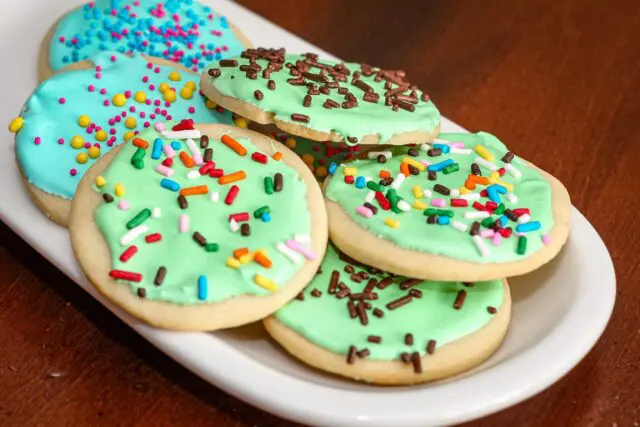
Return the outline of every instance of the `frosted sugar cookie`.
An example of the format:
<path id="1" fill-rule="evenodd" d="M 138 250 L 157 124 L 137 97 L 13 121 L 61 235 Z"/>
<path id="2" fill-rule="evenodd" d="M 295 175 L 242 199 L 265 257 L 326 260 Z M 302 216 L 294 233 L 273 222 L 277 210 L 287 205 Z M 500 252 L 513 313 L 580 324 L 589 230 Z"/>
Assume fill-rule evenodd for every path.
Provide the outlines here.
<path id="1" fill-rule="evenodd" d="M 473 134 L 441 134 L 435 143 L 366 153 L 368 158 L 340 166 L 332 165 L 328 171 L 334 175 L 325 181 L 325 195 L 329 216 L 331 238 L 341 250 L 360 261 L 406 276 L 437 280 L 478 281 L 524 274 L 539 267 L 553 258 L 567 240 L 570 226 L 571 203 L 567 191 L 558 180 L 513 154 L 494 135 L 481 132 Z"/>
<path id="2" fill-rule="evenodd" d="M 103 51 L 116 51 L 122 53 L 142 53 L 151 57 L 165 59 L 195 72 L 200 71 L 208 62 L 239 54 L 244 48 L 252 46 L 243 34 L 229 23 L 226 17 L 219 15 L 208 6 L 193 0 L 97 0 L 76 8 L 59 19 L 47 33 L 40 49 L 39 72 L 41 81 L 71 64 L 88 59 Z"/>
<path id="3" fill-rule="evenodd" d="M 66 226 L 72 198 L 78 183 L 88 168 L 114 146 L 125 140 L 129 140 L 138 132 L 149 127 L 154 121 L 186 116 L 197 122 L 212 123 L 232 123 L 231 114 L 216 106 L 199 94 L 193 74 L 179 71 L 172 67 L 153 64 L 139 54 L 132 57 L 115 53 L 100 53 L 91 60 L 73 65 L 82 69 L 61 73 L 40 84 L 25 104 L 19 116 L 8 126 L 15 135 L 17 161 L 29 191 L 37 205 L 55 222 Z"/>
<path id="4" fill-rule="evenodd" d="M 106 155 L 92 167 L 82 180 L 73 203 L 70 225 L 72 246 L 82 268 L 99 291 L 129 313 L 157 327 L 182 330 L 212 330 L 240 325 L 264 318 L 296 295 L 313 277 L 325 252 L 327 237 L 327 222 L 321 192 L 311 173 L 298 157 L 280 144 L 272 151 L 273 140 L 257 133 L 224 125 L 195 125 L 187 119 L 176 123 L 159 123 Z"/>
<path id="5" fill-rule="evenodd" d="M 437 135 L 440 123 L 440 113 L 427 94 L 408 81 L 403 71 L 379 69 L 365 64 L 343 63 L 321 59 L 315 54 L 286 54 L 283 49 L 248 49 L 238 56 L 215 62 L 206 68 L 201 77 L 201 89 L 208 98 L 239 115 L 261 124 L 273 123 L 282 130 L 290 134 L 320 141 L 344 142 L 350 145 L 359 144 L 387 144 L 400 145 L 431 140 Z"/>
<path id="6" fill-rule="evenodd" d="M 506 333 L 510 318 L 511 301 L 506 281 L 498 280 L 470 283 L 427 281 L 396 276 L 359 264 L 329 246 L 319 273 L 301 294 L 264 321 L 266 329 L 276 341 L 295 357 L 316 368 L 357 380 L 389 385 L 413 384 L 451 376 L 480 364 L 498 348 Z"/>

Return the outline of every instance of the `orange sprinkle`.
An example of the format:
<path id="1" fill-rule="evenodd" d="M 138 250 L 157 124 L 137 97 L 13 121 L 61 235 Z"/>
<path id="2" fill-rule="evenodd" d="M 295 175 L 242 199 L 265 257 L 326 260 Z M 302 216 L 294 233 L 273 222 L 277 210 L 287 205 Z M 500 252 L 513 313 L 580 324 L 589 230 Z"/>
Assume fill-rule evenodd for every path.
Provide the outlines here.
<path id="1" fill-rule="evenodd" d="M 470 173 L 467 180 L 477 184 L 484 185 L 486 185 L 490 184 L 489 178 L 487 177 L 482 176 L 478 176 L 471 174 Z"/>
<path id="2" fill-rule="evenodd" d="M 409 176 L 412 174 L 410 173 L 408 163 L 404 162 L 402 162 L 400 166 L 400 169 L 403 174 L 408 177 Z"/>
<path id="3" fill-rule="evenodd" d="M 180 195 L 187 196 L 193 195 L 208 194 L 209 189 L 207 185 L 198 185 L 200 186 L 195 186 L 184 188 L 180 190 Z"/>
<path id="4" fill-rule="evenodd" d="M 464 186 L 468 189 L 470 190 L 474 190 L 476 188 L 476 184 L 473 182 L 469 180 L 466 180 Z"/>
<path id="5" fill-rule="evenodd" d="M 273 156 L 273 159 L 277 161 L 280 161 L 282 159 L 283 155 L 281 152 L 275 152 Z"/>
<path id="6" fill-rule="evenodd" d="M 147 141 L 140 138 L 134 138 L 132 144 L 140 148 L 146 149 L 149 147 L 149 143 Z"/>
<path id="7" fill-rule="evenodd" d="M 243 256 L 248 254 L 249 253 L 249 249 L 245 247 L 244 248 L 240 248 L 236 249 L 233 251 L 233 255 L 236 259 L 240 259 Z"/>
<path id="8" fill-rule="evenodd" d="M 385 169 L 381 170 L 380 169 L 379 176 L 381 178 L 390 178 L 391 176 L 390 172 L 387 170 L 383 170 Z"/>
<path id="9" fill-rule="evenodd" d="M 195 164 L 193 160 L 185 151 L 181 151 L 179 155 L 180 159 L 187 168 L 192 168 Z"/>
<path id="10" fill-rule="evenodd" d="M 222 185 L 231 183 L 242 180 L 246 178 L 246 175 L 245 171 L 242 170 L 226 175 L 221 176 L 223 177 L 218 178 L 218 183 Z"/>
<path id="11" fill-rule="evenodd" d="M 256 252 L 254 255 L 254 261 L 255 261 L 261 265 L 266 268 L 270 268 L 272 265 L 272 261 L 265 255 L 261 252 Z"/>
<path id="12" fill-rule="evenodd" d="M 247 153 L 247 149 L 237 141 L 229 135 L 226 134 L 221 136 L 221 142 L 228 146 L 230 148 L 234 151 L 241 156 L 245 156 Z"/>

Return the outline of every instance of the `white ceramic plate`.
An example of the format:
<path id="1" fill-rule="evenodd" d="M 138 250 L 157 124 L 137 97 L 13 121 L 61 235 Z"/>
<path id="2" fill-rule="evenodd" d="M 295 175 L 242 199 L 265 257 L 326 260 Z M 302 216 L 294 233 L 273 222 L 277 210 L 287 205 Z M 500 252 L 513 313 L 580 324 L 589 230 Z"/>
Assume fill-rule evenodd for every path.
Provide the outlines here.
<path id="1" fill-rule="evenodd" d="M 515 404 L 539 392 L 556 381 L 580 361 L 597 341 L 608 321 L 615 300 L 615 275 L 609 254 L 598 234 L 577 210 L 573 211 L 573 230 L 567 246 L 555 261 L 532 274 L 511 280 L 513 299 L 513 317 L 511 327 L 503 346 L 489 361 L 471 372 L 445 381 L 414 387 L 384 388 L 359 384 L 328 376 L 310 369 L 288 356 L 269 340 L 259 325 L 215 333 L 181 333 L 156 330 L 132 318 L 97 294 L 84 277 L 72 254 L 66 230 L 47 220 L 33 205 L 24 190 L 14 163 L 14 145 L 12 135 L 5 132 L 0 145 L 0 218 L 51 262 L 153 344 L 180 363 L 212 384 L 243 400 L 272 413 L 307 424 L 384 426 L 395 425 L 427 425 L 456 423 L 486 415 Z M 81 2 L 77 0 L 59 1 L 22 0 L 13 3 L 8 13 L 0 14 L 0 55 L 3 59 L 3 87 L 0 120 L 6 124 L 17 114 L 36 84 L 36 53 L 42 37 L 54 18 Z M 251 39 L 265 46 L 284 47 L 292 51 L 322 51 L 237 5 L 225 0 L 217 0 L 214 8 L 229 17 Z M 460 131 L 461 127 L 444 120 L 443 131 Z"/>

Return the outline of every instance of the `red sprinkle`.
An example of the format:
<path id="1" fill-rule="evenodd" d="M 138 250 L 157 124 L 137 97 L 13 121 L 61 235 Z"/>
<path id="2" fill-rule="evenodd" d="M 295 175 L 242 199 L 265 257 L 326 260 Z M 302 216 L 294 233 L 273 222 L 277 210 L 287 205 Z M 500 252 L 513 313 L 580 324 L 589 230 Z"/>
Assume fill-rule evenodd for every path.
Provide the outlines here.
<path id="1" fill-rule="evenodd" d="M 162 239 L 162 235 L 159 233 L 152 233 L 154 234 L 150 234 L 145 237 L 145 241 L 148 243 L 152 243 L 160 241 Z"/>
<path id="2" fill-rule="evenodd" d="M 187 130 L 191 130 L 195 129 L 194 126 L 194 121 L 191 119 L 182 119 L 180 123 L 172 127 L 172 130 L 175 131 Z"/>
<path id="3" fill-rule="evenodd" d="M 172 167 L 173 163 L 173 158 L 167 158 L 162 161 L 162 165 L 166 166 L 167 167 Z"/>
<path id="4" fill-rule="evenodd" d="M 199 168 L 199 173 L 202 175 L 206 175 L 209 171 L 210 170 L 215 167 L 215 163 L 213 161 L 209 161 L 205 163 Z"/>
<path id="5" fill-rule="evenodd" d="M 115 279 L 125 280 L 135 282 L 141 282 L 142 278 L 142 275 L 138 273 L 119 270 L 111 270 L 109 273 L 110 276 Z"/>
<path id="6" fill-rule="evenodd" d="M 512 210 L 514 214 L 518 216 L 519 217 L 525 214 L 530 214 L 530 209 L 528 208 L 517 208 Z"/>
<path id="7" fill-rule="evenodd" d="M 225 198 L 224 202 L 228 205 L 232 205 L 239 192 L 239 187 L 236 185 L 232 185 Z"/>
<path id="8" fill-rule="evenodd" d="M 345 183 L 349 184 L 353 184 L 354 182 L 354 177 L 350 175 L 349 176 L 345 176 L 344 179 Z"/>
<path id="9" fill-rule="evenodd" d="M 237 213 L 229 215 L 229 221 L 234 220 L 238 223 L 243 222 L 249 221 L 250 220 L 250 216 L 248 212 L 239 212 L 241 213 Z"/>
<path id="10" fill-rule="evenodd" d="M 474 201 L 472 205 L 476 210 L 483 211 L 487 210 L 485 206 L 480 203 L 476 201 Z"/>
<path id="11" fill-rule="evenodd" d="M 451 199 L 451 206 L 456 207 L 468 207 L 468 201 L 464 199 Z"/>
<path id="12" fill-rule="evenodd" d="M 506 171 L 505 168 L 500 168 L 499 167 L 498 172 L 501 177 L 505 175 Z"/>
<path id="13" fill-rule="evenodd" d="M 251 156 L 252 160 L 253 160 L 259 163 L 266 164 L 268 159 L 268 157 L 267 156 L 263 154 L 258 152 L 254 152 Z"/>
<path id="14" fill-rule="evenodd" d="M 481 197 L 487 197 L 488 195 L 486 190 L 482 190 L 480 193 Z"/>
<path id="15" fill-rule="evenodd" d="M 218 178 L 223 176 L 224 174 L 224 170 L 220 169 L 210 169 L 209 172 L 209 176 L 213 178 Z"/>
<path id="16" fill-rule="evenodd" d="M 511 236 L 512 232 L 512 228 L 502 228 L 498 229 L 498 231 L 504 238 L 508 238 Z"/>
<path id="17" fill-rule="evenodd" d="M 389 210 L 391 206 L 389 201 L 384 195 L 382 192 L 377 191 L 375 194 L 375 197 L 377 201 L 383 210 Z"/>
<path id="18" fill-rule="evenodd" d="M 496 209 L 498 206 L 498 204 L 492 201 L 487 201 L 485 205 L 486 205 L 487 209 L 492 211 Z"/>
<path id="19" fill-rule="evenodd" d="M 134 255 L 135 255 L 138 250 L 137 246 L 133 245 L 129 247 L 120 255 L 120 257 L 119 258 L 121 262 L 127 262 Z"/>

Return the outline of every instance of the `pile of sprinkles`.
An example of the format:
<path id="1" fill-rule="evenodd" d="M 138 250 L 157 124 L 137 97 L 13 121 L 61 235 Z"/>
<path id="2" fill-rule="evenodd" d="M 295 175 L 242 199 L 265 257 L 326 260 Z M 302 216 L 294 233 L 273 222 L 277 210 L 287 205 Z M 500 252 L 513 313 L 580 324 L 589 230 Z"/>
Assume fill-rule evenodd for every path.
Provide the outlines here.
<path id="1" fill-rule="evenodd" d="M 111 277 L 129 283 L 139 297 L 179 303 L 217 302 L 236 295 L 275 292 L 286 283 L 306 260 L 316 260 L 317 256 L 310 246 L 311 217 L 305 207 L 306 186 L 293 170 L 279 162 L 280 153 L 267 154 L 256 150 L 249 140 L 234 139 L 229 133 L 216 140 L 200 133 L 190 118 L 168 127 L 162 121 L 134 139 L 95 182 L 96 189 L 102 192 L 104 203 L 96 212 L 96 221 L 113 253 Z M 128 196 L 132 189 L 124 186 L 135 186 L 136 195 Z M 114 177 L 127 182 L 112 182 Z M 144 260 L 137 261 L 146 252 Z"/>
<path id="2" fill-rule="evenodd" d="M 53 69 L 58 70 L 66 65 L 86 59 L 97 53 L 104 51 L 115 51 L 122 53 L 138 52 L 176 62 L 196 72 L 203 68 L 208 62 L 239 54 L 243 47 L 233 34 L 225 17 L 216 15 L 210 7 L 191 0 L 98 0 L 89 3 L 65 16 L 57 25 L 50 49 L 50 62 Z"/>
<path id="3" fill-rule="evenodd" d="M 441 253 L 449 248 L 447 255 L 455 258 L 466 257 L 474 261 L 493 261 L 516 260 L 551 242 L 548 232 L 552 225 L 551 194 L 549 184 L 539 171 L 518 159 L 492 135 L 483 132 L 476 134 L 442 134 L 434 142 L 382 151 L 368 151 L 366 160 L 360 160 L 340 166 L 334 163 L 329 166 L 329 173 L 334 176 L 326 190 L 327 197 L 340 204 L 352 218 L 375 233 L 380 232 L 397 244 L 428 252 Z M 475 252 L 459 255 L 469 245 L 475 246 Z M 416 218 L 424 223 L 424 227 L 416 228 Z M 446 227 L 446 229 L 435 229 L 431 227 Z M 404 225 L 406 218 L 410 225 Z"/>
<path id="4" fill-rule="evenodd" d="M 207 69 L 211 82 L 220 93 L 249 102 L 265 110 L 274 112 L 279 120 L 300 124 L 319 131 L 336 131 L 350 145 L 356 144 L 366 135 L 379 134 L 383 140 L 402 132 L 421 131 L 433 132 L 439 124 L 440 114 L 427 94 L 421 91 L 407 79 L 404 71 L 380 69 L 366 64 L 354 64 L 320 60 L 317 54 L 309 53 L 298 55 L 286 54 L 284 49 L 258 49 L 246 49 L 239 57 L 222 60 Z"/>
<path id="5" fill-rule="evenodd" d="M 31 183 L 43 190 L 67 198 L 71 198 L 80 179 L 88 168 L 102 155 L 120 142 L 132 140 L 141 130 L 148 128 L 157 120 L 170 120 L 176 116 L 188 116 L 200 122 L 216 122 L 231 123 L 231 114 L 204 98 L 199 92 L 192 75 L 178 71 L 171 67 L 154 65 L 139 55 L 131 57 L 107 51 L 92 58 L 95 65 L 93 69 L 63 73 L 55 76 L 40 85 L 26 103 L 20 116 L 11 122 L 9 129 L 16 134 L 18 159 L 25 174 Z"/>
<path id="6" fill-rule="evenodd" d="M 316 344 L 344 356 L 345 364 L 355 364 L 361 359 L 368 358 L 379 360 L 399 360 L 411 366 L 415 374 L 422 374 L 422 356 L 434 354 L 438 347 L 458 339 L 483 327 L 501 307 L 503 299 L 503 286 L 500 280 L 472 283 L 426 281 L 398 276 L 359 263 L 329 245 L 324 261 L 316 277 L 305 290 L 286 306 L 277 311 L 275 315 L 278 320 Z"/>

